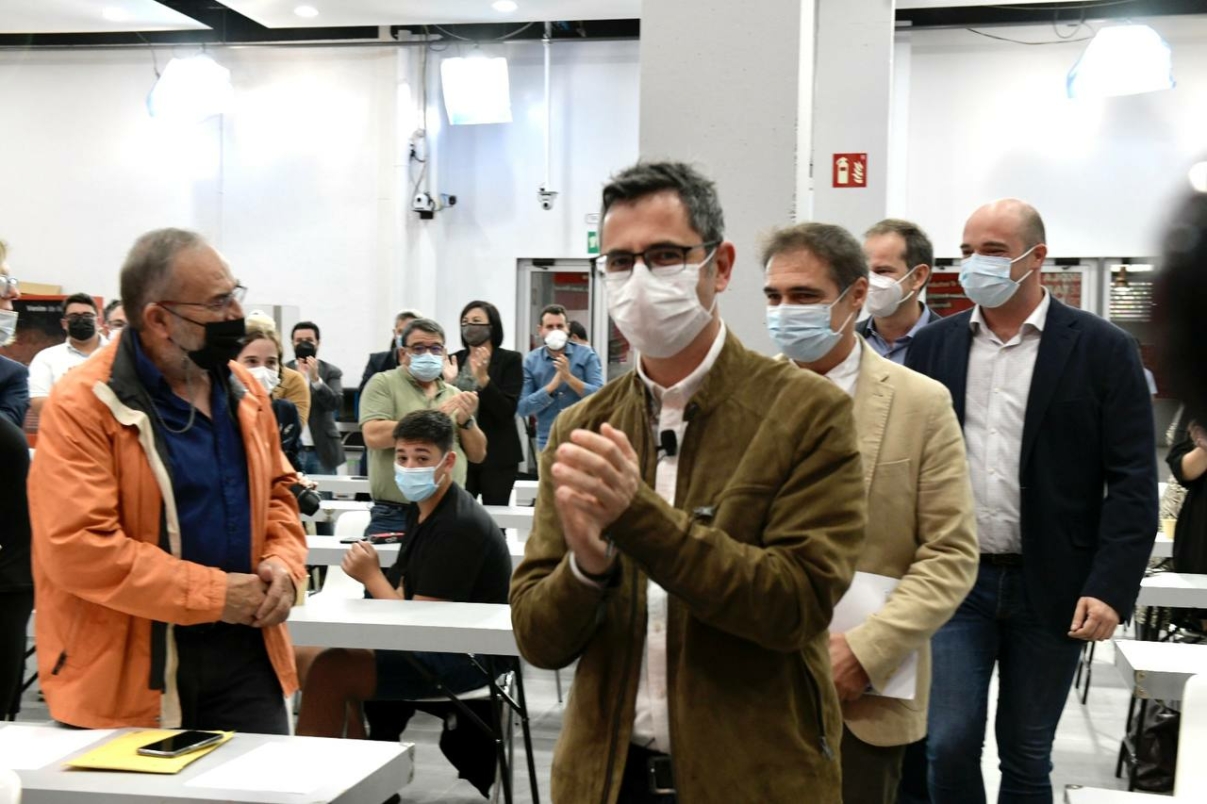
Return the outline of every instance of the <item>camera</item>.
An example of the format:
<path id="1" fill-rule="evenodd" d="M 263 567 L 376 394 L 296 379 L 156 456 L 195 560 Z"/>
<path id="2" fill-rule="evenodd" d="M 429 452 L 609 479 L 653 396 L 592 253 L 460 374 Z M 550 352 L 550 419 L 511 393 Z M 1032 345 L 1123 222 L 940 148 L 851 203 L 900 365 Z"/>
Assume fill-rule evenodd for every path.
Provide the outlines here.
<path id="1" fill-rule="evenodd" d="M 547 211 L 552 210 L 558 193 L 548 189 L 543 185 L 538 192 L 539 201 L 542 209 Z"/>
<path id="2" fill-rule="evenodd" d="M 418 213 L 421 219 L 432 219 L 436 210 L 436 203 L 432 196 L 426 192 L 420 192 L 415 195 L 412 202 L 412 210 Z"/>
<path id="3" fill-rule="evenodd" d="M 316 357 L 316 346 L 308 341 L 299 341 L 294 348 L 295 357 L 299 360 Z"/>

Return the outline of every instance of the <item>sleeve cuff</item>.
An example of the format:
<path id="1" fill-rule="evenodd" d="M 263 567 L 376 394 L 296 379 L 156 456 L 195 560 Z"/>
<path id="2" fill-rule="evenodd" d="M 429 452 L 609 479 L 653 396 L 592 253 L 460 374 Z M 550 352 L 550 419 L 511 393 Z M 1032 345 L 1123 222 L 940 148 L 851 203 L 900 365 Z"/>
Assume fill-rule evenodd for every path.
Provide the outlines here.
<path id="1" fill-rule="evenodd" d="M 571 552 L 569 556 L 569 563 L 572 574 L 579 582 L 594 589 L 602 590 L 606 587 L 601 583 L 586 577 L 582 570 L 578 566 L 575 555 Z"/>

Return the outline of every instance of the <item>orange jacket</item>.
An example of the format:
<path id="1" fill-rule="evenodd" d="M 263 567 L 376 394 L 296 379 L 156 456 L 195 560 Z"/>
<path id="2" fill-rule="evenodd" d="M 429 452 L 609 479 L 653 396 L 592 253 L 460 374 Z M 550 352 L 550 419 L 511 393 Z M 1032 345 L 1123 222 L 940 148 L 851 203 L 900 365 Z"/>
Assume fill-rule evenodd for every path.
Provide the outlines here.
<path id="1" fill-rule="evenodd" d="M 136 377 L 134 349 L 124 336 L 107 346 L 56 384 L 42 412 L 39 442 L 28 483 L 31 518 L 39 678 L 52 718 L 85 728 L 180 726 L 173 627 L 220 621 L 228 582 L 224 571 L 182 560 L 179 525 L 168 469 L 146 408 L 149 398 Z M 288 566 L 299 588 L 304 588 L 306 544 L 291 486 L 297 479 L 280 449 L 278 431 L 269 401 L 259 384 L 239 365 L 231 362 L 232 384 L 248 467 L 252 531 L 252 567 L 272 556 Z M 293 651 L 285 625 L 263 629 L 267 651 L 286 696 L 297 689 Z"/>

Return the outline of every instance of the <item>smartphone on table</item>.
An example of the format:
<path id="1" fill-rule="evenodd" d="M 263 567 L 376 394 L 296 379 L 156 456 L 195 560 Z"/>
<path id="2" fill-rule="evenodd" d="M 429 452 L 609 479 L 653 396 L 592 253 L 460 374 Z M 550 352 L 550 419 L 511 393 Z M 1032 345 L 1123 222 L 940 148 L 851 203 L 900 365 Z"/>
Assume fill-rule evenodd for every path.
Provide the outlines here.
<path id="1" fill-rule="evenodd" d="M 137 748 L 138 755 L 165 758 L 175 758 L 215 744 L 222 740 L 225 735 L 221 732 L 188 730 Z"/>
<path id="2" fill-rule="evenodd" d="M 340 544 L 350 544 L 363 541 L 373 545 L 395 544 L 401 542 L 405 536 L 405 532 L 388 532 L 364 536 L 345 537 L 340 539 Z"/>

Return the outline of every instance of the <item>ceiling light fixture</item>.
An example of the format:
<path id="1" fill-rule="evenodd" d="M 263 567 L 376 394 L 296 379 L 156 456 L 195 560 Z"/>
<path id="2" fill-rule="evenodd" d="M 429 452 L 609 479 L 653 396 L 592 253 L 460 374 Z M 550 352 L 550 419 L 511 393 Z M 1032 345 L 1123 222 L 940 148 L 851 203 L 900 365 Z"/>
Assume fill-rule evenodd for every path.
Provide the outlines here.
<path id="1" fill-rule="evenodd" d="M 228 108 L 233 95 L 230 70 L 220 65 L 204 52 L 190 57 L 172 59 L 167 65 L 147 98 L 148 110 L 152 117 L 179 122 L 199 122 L 209 117 L 224 113 Z"/>
<path id="2" fill-rule="evenodd" d="M 319 15 L 319 11 L 315 7 L 308 5 L 302 5 L 295 8 L 294 11 L 295 15 L 304 18 L 311 19 L 316 17 Z"/>
<path id="3" fill-rule="evenodd" d="M 513 0 L 497 0 L 492 3 L 492 8 L 496 11 L 502 13 L 510 13 L 515 12 L 518 8 L 518 4 Z"/>
<path id="4" fill-rule="evenodd" d="M 1150 25 L 1128 24 L 1101 28 L 1067 75 L 1067 93 L 1070 98 L 1097 98 L 1130 95 L 1172 89 L 1175 85 L 1172 69 L 1172 48 Z"/>
<path id="5" fill-rule="evenodd" d="M 501 123 L 512 123 L 509 87 L 508 61 L 504 56 L 491 58 L 480 56 L 448 58 L 441 61 L 442 94 L 450 124 L 455 125 Z"/>

